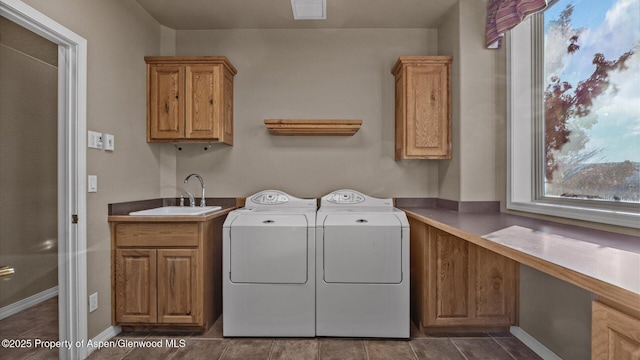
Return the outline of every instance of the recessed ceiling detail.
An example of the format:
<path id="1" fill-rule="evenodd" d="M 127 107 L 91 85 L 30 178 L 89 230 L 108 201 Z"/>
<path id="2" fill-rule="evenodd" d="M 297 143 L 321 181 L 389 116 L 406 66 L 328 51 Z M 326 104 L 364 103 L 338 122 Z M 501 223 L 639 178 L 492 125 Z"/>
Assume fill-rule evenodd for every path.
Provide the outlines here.
<path id="1" fill-rule="evenodd" d="M 436 28 L 442 15 L 454 6 L 459 0 L 314 0 L 322 2 L 322 9 L 326 19 L 322 21 L 296 21 L 292 15 L 296 10 L 292 0 L 188 0 L 184 1 L 166 0 L 136 0 L 139 5 L 161 24 L 174 30 L 254 29 L 362 29 L 377 28 L 382 29 L 405 28 Z M 302 0 L 308 2 L 313 0 Z"/>
<path id="2" fill-rule="evenodd" d="M 291 0 L 291 4 L 293 13 L 294 20 L 326 20 L 326 0 Z"/>

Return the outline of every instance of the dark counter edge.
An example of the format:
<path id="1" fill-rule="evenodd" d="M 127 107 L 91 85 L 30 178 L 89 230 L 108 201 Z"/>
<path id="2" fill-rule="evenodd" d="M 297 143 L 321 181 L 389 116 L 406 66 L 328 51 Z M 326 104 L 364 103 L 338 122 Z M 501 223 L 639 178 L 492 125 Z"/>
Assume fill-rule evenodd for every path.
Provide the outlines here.
<path id="1" fill-rule="evenodd" d="M 108 216 L 117 215 L 127 215 L 131 212 L 167 206 L 177 206 L 179 203 L 179 198 L 157 198 L 159 199 L 140 200 L 127 202 L 108 204 Z M 223 210 L 229 208 L 236 207 L 236 198 L 206 198 L 206 203 L 212 205 L 221 206 Z M 199 199 L 197 199 L 197 200 L 199 204 Z"/>

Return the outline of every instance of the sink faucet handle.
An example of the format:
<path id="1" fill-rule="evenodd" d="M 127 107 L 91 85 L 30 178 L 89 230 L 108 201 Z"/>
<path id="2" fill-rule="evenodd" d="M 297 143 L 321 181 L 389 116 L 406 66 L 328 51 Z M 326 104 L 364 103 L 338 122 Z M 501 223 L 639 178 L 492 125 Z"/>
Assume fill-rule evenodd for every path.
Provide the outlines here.
<path id="1" fill-rule="evenodd" d="M 191 207 L 195 207 L 195 201 L 194 197 L 189 191 L 185 191 L 189 199 L 189 206 Z"/>
<path id="2" fill-rule="evenodd" d="M 180 207 L 184 207 L 184 195 L 181 195 L 180 197 L 180 201 L 179 205 Z"/>

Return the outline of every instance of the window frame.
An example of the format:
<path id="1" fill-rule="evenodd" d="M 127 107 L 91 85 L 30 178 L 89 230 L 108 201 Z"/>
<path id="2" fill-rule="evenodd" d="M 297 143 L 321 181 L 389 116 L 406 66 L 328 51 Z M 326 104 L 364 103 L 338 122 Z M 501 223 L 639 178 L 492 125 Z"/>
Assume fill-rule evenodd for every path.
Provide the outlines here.
<path id="1" fill-rule="evenodd" d="M 626 203 L 617 204 L 610 202 L 594 203 L 586 200 L 543 197 L 544 191 L 544 181 L 541 177 L 544 172 L 544 149 L 543 120 L 544 111 L 542 97 L 544 83 L 540 81 L 543 68 L 541 50 L 544 45 L 544 16 L 540 13 L 529 17 L 505 35 L 507 62 L 507 188 L 506 205 L 507 209 L 634 228 L 640 228 L 640 216 L 639 207 Z"/>

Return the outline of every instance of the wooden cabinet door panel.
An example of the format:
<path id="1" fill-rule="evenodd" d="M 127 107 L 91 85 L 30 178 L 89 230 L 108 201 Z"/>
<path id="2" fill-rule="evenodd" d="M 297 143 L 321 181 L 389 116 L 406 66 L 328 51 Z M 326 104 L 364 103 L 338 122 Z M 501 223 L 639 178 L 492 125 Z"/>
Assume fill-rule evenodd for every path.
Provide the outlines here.
<path id="1" fill-rule="evenodd" d="M 182 96 L 184 80 L 184 68 L 181 66 L 166 65 L 162 66 L 157 65 L 149 67 L 149 107 L 148 111 L 149 121 L 149 138 L 162 140 L 179 139 L 184 137 L 184 112 Z"/>
<path id="2" fill-rule="evenodd" d="M 430 240 L 429 270 L 435 282 L 435 288 L 430 295 L 430 303 L 435 307 L 430 313 L 432 325 L 443 321 L 447 322 L 452 319 L 469 317 L 469 242 L 431 227 Z"/>
<path id="3" fill-rule="evenodd" d="M 219 140 L 221 135 L 219 132 L 220 116 L 222 105 L 220 96 L 221 92 L 220 85 L 221 65 L 191 65 L 186 67 L 186 138 Z"/>
<path id="4" fill-rule="evenodd" d="M 401 56 L 392 69 L 392 73 L 395 77 L 395 105 L 395 160 L 410 159 L 451 159 L 451 104 L 450 71 L 452 58 L 447 56 Z"/>
<path id="5" fill-rule="evenodd" d="M 407 96 L 406 156 L 446 156 L 448 149 L 448 116 L 446 107 L 448 102 L 447 75 L 446 66 L 430 65 L 423 66 L 410 66 L 407 70 Z"/>
<path id="6" fill-rule="evenodd" d="M 123 323 L 155 323 L 157 320 L 156 271 L 156 250 L 150 249 L 125 250 L 119 249 L 116 252 L 116 305 L 116 321 Z"/>
<path id="7" fill-rule="evenodd" d="M 635 360 L 640 359 L 640 319 L 631 316 L 614 309 L 599 302 L 595 301 L 592 304 L 592 360 L 619 360 L 624 359 Z"/>
<path id="8" fill-rule="evenodd" d="M 509 325 L 515 321 L 514 306 L 516 300 L 515 295 L 517 289 L 515 289 L 516 280 L 514 276 L 517 272 L 516 268 L 517 264 L 513 261 L 492 251 L 473 245 L 474 258 L 472 263 L 474 267 L 475 281 L 475 287 L 474 291 L 475 303 L 474 313 L 479 322 L 485 322 L 492 325 L 496 325 L 500 324 Z"/>
<path id="9" fill-rule="evenodd" d="M 198 291 L 197 250 L 193 249 L 158 249 L 158 323 L 200 323 L 202 319 L 202 315 L 199 310 L 198 301 L 199 296 Z"/>

